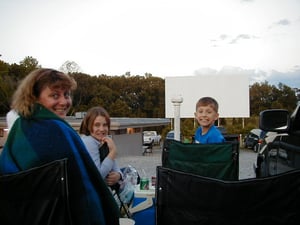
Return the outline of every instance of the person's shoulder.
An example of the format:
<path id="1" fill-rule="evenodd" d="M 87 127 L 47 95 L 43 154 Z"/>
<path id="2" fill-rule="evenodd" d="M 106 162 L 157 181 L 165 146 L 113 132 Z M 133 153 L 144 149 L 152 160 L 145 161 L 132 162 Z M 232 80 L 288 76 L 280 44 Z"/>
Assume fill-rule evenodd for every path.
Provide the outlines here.
<path id="1" fill-rule="evenodd" d="M 217 133 L 218 131 L 218 130 L 215 125 L 213 125 L 209 128 L 208 132 L 211 134 L 212 133 Z"/>
<path id="2" fill-rule="evenodd" d="M 215 131 L 218 135 L 217 134 L 218 140 L 218 142 L 222 142 L 220 143 L 225 142 L 225 139 L 221 131 L 215 126 L 214 127 Z"/>
<path id="3" fill-rule="evenodd" d="M 49 125 L 49 126 L 53 125 L 51 126 L 56 127 L 54 126 L 59 127 L 62 129 L 71 129 L 69 128 L 73 129 L 66 121 L 59 119 L 43 119 L 45 120 L 40 120 L 40 122 L 43 122 Z"/>
<path id="4" fill-rule="evenodd" d="M 81 139 L 86 139 L 90 136 L 88 136 L 84 134 L 80 134 Z"/>
<path id="5" fill-rule="evenodd" d="M 8 131 L 11 129 L 14 123 L 19 117 L 18 113 L 14 110 L 13 109 L 9 111 L 6 115 L 6 119 Z"/>
<path id="6" fill-rule="evenodd" d="M 19 116 L 18 113 L 14 110 L 10 110 L 6 115 L 6 119 L 8 122 L 12 122 L 10 121 L 14 122 Z"/>
<path id="7" fill-rule="evenodd" d="M 90 135 L 81 135 L 81 138 L 82 140 L 85 145 L 90 145 L 88 146 L 92 145 L 99 146 L 100 144 L 100 142 L 92 136 Z"/>
<path id="8" fill-rule="evenodd" d="M 12 109 L 5 115 L 8 117 L 17 117 L 18 115 L 18 113 L 13 109 Z"/>
<path id="9" fill-rule="evenodd" d="M 222 134 L 219 129 L 215 126 L 213 125 L 210 129 L 209 133 L 210 132 L 211 143 L 215 143 L 224 142 L 225 140 Z"/>
<path id="10" fill-rule="evenodd" d="M 80 135 L 80 136 L 83 141 L 91 141 L 92 139 L 93 138 L 89 135 L 85 135 L 84 134 Z"/>
<path id="11" fill-rule="evenodd" d="M 211 129 L 215 129 L 218 130 L 216 126 L 214 124 L 213 126 L 212 124 Z"/>
<path id="12" fill-rule="evenodd" d="M 202 133 L 202 127 L 200 126 L 196 129 L 195 133 L 197 134 L 198 133 Z"/>
<path id="13" fill-rule="evenodd" d="M 47 129 L 52 135 L 69 136 L 73 136 L 77 134 L 75 130 L 66 122 L 60 119 L 56 119 L 50 118 L 52 119 L 38 119 L 33 121 L 32 126 L 34 126 L 38 129 Z"/>

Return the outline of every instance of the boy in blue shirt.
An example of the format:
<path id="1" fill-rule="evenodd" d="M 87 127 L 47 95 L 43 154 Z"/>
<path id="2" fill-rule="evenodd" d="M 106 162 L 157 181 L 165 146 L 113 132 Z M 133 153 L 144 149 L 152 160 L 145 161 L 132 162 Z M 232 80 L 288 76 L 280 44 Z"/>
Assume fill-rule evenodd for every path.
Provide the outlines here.
<path id="1" fill-rule="evenodd" d="M 195 143 L 207 144 L 210 143 L 221 143 L 226 141 L 220 131 L 216 128 L 214 124 L 217 119 L 219 118 L 218 109 L 218 104 L 216 100 L 211 97 L 204 97 L 200 99 L 199 99 L 196 105 L 196 108 L 195 117 L 197 121 L 200 126 L 196 131 L 195 134 Z"/>

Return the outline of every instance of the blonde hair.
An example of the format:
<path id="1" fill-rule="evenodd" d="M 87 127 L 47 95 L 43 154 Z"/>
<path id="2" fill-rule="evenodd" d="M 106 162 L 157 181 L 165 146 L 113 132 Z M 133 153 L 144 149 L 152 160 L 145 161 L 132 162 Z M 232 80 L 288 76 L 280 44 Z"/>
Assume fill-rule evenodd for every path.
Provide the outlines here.
<path id="1" fill-rule="evenodd" d="M 19 114 L 24 117 L 29 117 L 32 115 L 35 103 L 36 103 L 41 91 L 47 87 L 51 88 L 60 88 L 74 90 L 76 89 L 77 85 L 76 81 L 68 75 L 62 72 L 53 69 L 41 68 L 32 71 L 22 80 L 18 87 L 13 96 L 12 103 L 12 108 Z"/>

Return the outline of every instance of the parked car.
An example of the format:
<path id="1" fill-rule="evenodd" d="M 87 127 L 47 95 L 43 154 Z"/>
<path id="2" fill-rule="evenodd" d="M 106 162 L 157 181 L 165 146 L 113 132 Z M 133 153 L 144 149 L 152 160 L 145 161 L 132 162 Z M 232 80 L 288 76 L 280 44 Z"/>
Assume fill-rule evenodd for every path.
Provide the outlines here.
<path id="1" fill-rule="evenodd" d="M 245 137 L 243 142 L 244 148 L 250 148 L 256 152 L 259 150 L 260 146 L 263 142 L 263 140 L 265 137 L 267 132 L 266 132 L 262 130 L 257 128 L 258 129 L 252 129 Z"/>
<path id="2" fill-rule="evenodd" d="M 166 136 L 166 139 L 170 139 L 173 140 L 175 136 L 175 134 L 174 130 L 172 130 L 168 132 Z"/>
<path id="3" fill-rule="evenodd" d="M 161 135 L 157 134 L 157 132 L 155 131 L 143 131 L 143 144 L 146 145 L 151 145 L 158 144 L 159 146 L 161 139 Z"/>
<path id="4" fill-rule="evenodd" d="M 290 116 L 287 110 L 283 110 L 277 109 L 261 111 L 260 115 L 260 119 L 259 126 L 261 130 L 274 132 L 278 133 L 265 139 L 266 143 L 265 144 L 258 153 L 256 162 L 254 166 L 256 177 L 265 177 L 274 175 L 286 172 L 292 170 L 296 169 L 300 169 L 300 106 L 299 104 Z"/>
<path id="5" fill-rule="evenodd" d="M 252 129 L 245 137 L 243 141 L 244 148 L 250 148 L 255 151 L 253 152 L 258 152 L 265 144 L 271 142 L 276 137 L 277 133 L 278 132 L 272 132 L 270 131 L 266 132 L 258 128 L 254 128 L 256 129 Z"/>
<path id="6" fill-rule="evenodd" d="M 168 132 L 166 136 L 166 140 L 167 139 L 173 140 L 175 136 L 175 134 L 174 130 L 172 130 Z M 182 142 L 183 138 L 183 137 L 181 133 L 180 135 L 180 139 Z"/>

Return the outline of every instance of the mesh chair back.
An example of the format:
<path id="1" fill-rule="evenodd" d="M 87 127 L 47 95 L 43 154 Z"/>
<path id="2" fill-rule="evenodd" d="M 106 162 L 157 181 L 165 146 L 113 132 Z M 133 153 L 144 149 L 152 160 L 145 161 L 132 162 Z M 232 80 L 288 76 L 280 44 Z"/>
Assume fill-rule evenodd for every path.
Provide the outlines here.
<path id="1" fill-rule="evenodd" d="M 184 143 L 174 140 L 166 140 L 164 144 L 162 156 L 162 166 L 168 168 L 198 175 L 210 177 L 225 180 L 238 180 L 239 172 L 239 143 L 235 142 L 229 142 L 217 144 L 200 144 Z"/>
<path id="2" fill-rule="evenodd" d="M 252 224 L 261 225 L 267 224 L 278 225 L 294 225 L 299 224 L 300 218 L 300 170 L 289 171 L 287 173 L 265 178 L 258 178 L 235 181 L 226 181 L 194 175 L 162 167 L 157 167 L 156 209 L 156 225 L 193 225 L 197 224 L 208 225 L 222 225 L 226 224 L 235 225 L 254 225 Z"/>
<path id="3" fill-rule="evenodd" d="M 72 224 L 70 214 L 69 208 L 66 164 L 68 160 L 64 159 L 62 160 L 58 160 L 39 167 L 34 168 L 14 174 L 0 176 L 0 225 L 6 225 L 68 225 Z"/>

